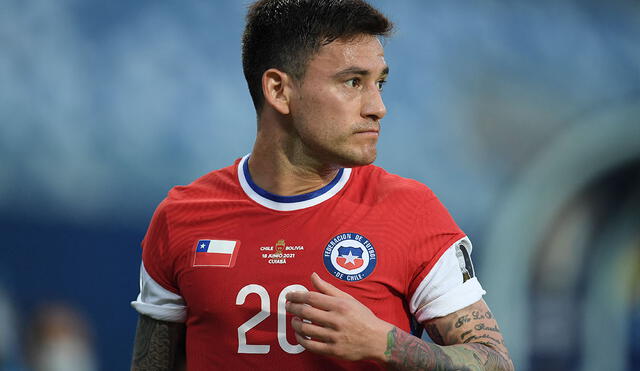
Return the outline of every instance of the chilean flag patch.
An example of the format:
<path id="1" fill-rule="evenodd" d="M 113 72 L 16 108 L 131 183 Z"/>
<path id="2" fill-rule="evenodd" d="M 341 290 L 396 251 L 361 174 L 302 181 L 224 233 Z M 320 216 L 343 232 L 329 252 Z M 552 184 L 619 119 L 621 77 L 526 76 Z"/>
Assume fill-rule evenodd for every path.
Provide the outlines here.
<path id="1" fill-rule="evenodd" d="M 230 268 L 234 266 L 241 241 L 236 240 L 199 240 L 196 245 L 193 263 L 193 267 L 223 267 Z"/>

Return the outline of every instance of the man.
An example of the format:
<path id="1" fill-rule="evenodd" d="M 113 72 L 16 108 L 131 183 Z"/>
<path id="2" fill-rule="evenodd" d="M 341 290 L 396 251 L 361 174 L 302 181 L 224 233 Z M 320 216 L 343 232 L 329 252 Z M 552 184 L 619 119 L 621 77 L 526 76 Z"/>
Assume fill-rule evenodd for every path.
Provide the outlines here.
<path id="1" fill-rule="evenodd" d="M 175 187 L 156 210 L 143 244 L 140 296 L 132 305 L 140 312 L 132 370 L 168 370 L 184 368 L 185 357 L 188 370 L 233 369 L 358 370 L 387 368 L 405 370 L 513 369 L 497 324 L 484 300 L 470 260 L 471 244 L 430 190 L 420 183 L 392 175 L 373 165 L 381 120 L 387 113 L 380 94 L 389 70 L 378 37 L 388 35 L 393 25 L 381 14 L 362 0 L 260 0 L 250 8 L 243 40 L 244 71 L 257 113 L 258 131 L 253 151 L 231 166 L 206 175 L 185 187 Z M 409 333 L 413 320 L 424 326 L 436 344 L 425 342 Z"/>

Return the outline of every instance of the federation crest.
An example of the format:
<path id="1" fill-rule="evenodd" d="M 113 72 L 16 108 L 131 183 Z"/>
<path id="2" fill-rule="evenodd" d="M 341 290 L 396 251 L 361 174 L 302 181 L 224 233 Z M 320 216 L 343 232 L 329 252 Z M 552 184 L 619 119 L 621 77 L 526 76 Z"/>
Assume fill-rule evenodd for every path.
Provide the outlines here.
<path id="1" fill-rule="evenodd" d="M 377 261 L 376 251 L 370 241 L 365 237 L 356 233 L 343 233 L 332 238 L 325 248 L 323 255 L 324 263 L 327 270 L 335 277 L 345 281 L 359 281 L 370 275 L 374 269 Z"/>

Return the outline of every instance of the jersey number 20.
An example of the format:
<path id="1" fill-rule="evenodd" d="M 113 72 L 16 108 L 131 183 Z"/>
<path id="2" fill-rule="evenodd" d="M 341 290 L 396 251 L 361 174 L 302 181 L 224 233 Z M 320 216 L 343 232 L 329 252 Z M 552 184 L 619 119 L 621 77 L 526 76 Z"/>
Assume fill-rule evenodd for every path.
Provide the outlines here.
<path id="1" fill-rule="evenodd" d="M 242 288 L 238 293 L 236 300 L 236 305 L 243 305 L 248 294 L 255 294 L 259 295 L 261 304 L 261 311 L 237 328 L 238 340 L 238 353 L 263 354 L 267 354 L 270 349 L 270 345 L 263 345 L 247 344 L 246 333 L 265 319 L 269 317 L 270 313 L 270 298 L 268 292 L 263 286 L 256 284 L 250 284 Z M 305 349 L 299 344 L 292 345 L 288 342 L 286 334 L 287 324 L 285 305 L 286 301 L 285 297 L 288 292 L 295 291 L 309 291 L 303 285 L 295 284 L 286 287 L 279 293 L 277 304 L 277 338 L 280 346 L 286 353 L 295 354 L 301 353 Z"/>

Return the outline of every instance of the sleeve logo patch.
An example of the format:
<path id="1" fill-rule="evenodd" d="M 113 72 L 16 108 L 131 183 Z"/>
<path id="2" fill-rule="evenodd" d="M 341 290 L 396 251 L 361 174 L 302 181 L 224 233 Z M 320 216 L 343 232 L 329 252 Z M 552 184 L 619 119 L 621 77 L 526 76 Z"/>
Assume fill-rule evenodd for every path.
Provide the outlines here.
<path id="1" fill-rule="evenodd" d="M 234 266 L 241 242 L 237 240 L 202 240 L 199 240 L 195 246 L 195 250 L 193 262 L 193 267 L 219 267 L 230 268 Z"/>
<path id="2" fill-rule="evenodd" d="M 468 243 L 468 240 L 465 238 L 457 243 L 455 247 L 456 256 L 458 260 L 460 269 L 463 277 L 463 283 L 475 276 L 473 265 L 470 257 L 470 253 L 471 249 L 466 246 L 464 242 Z"/>
<path id="3" fill-rule="evenodd" d="M 354 233 L 342 233 L 332 238 L 325 248 L 323 255 L 324 265 L 330 274 L 339 279 L 350 282 L 362 280 L 371 274 L 375 267 L 377 260 L 375 249 L 369 240 L 360 234 Z"/>

